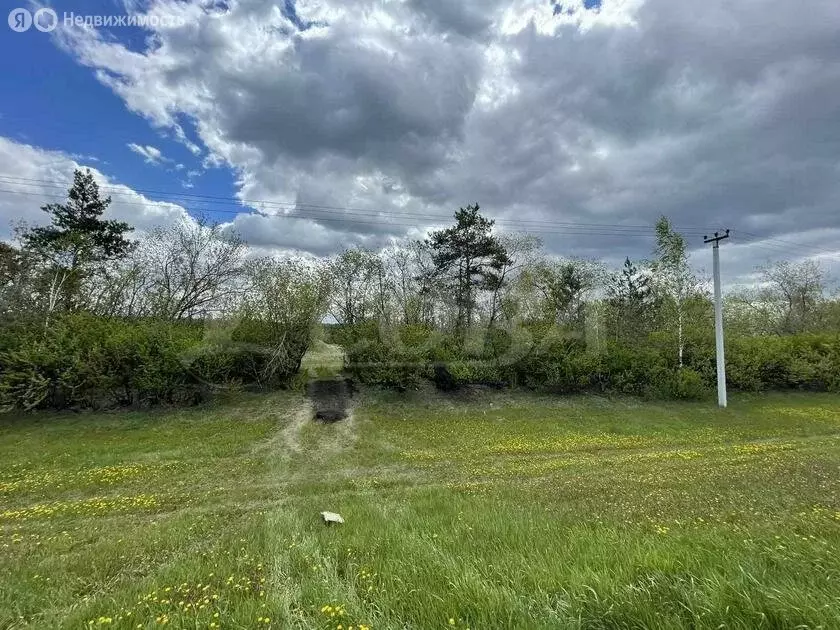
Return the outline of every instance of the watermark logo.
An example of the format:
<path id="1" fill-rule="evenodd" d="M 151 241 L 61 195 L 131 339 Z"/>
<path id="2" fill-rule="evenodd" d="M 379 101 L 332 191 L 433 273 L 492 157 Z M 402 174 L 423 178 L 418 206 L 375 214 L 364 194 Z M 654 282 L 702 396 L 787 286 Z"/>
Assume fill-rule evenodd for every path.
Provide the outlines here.
<path id="1" fill-rule="evenodd" d="M 11 29 L 17 32 L 25 32 L 32 26 L 32 15 L 29 10 L 22 8 L 18 8 L 13 10 L 9 13 L 8 20 L 8 24 Z"/>
<path id="2" fill-rule="evenodd" d="M 70 12 L 64 12 L 62 18 L 65 27 L 84 27 L 88 28 L 117 27 L 163 28 L 184 26 L 185 22 L 184 16 L 174 15 L 140 14 L 126 15 L 81 15 Z M 8 18 L 8 25 L 13 31 L 21 33 L 27 31 L 33 26 L 38 30 L 46 33 L 55 30 L 59 24 L 59 15 L 51 8 L 46 7 L 36 10 L 33 14 L 30 10 L 23 8 L 17 8 L 10 11 Z"/>
<path id="3" fill-rule="evenodd" d="M 33 19 L 33 24 L 35 28 L 42 32 L 52 32 L 58 25 L 58 17 L 56 12 L 50 8 L 40 8 L 35 13 Z"/>
<path id="4" fill-rule="evenodd" d="M 24 32 L 28 30 L 33 26 L 38 30 L 42 32 L 49 32 L 54 30 L 58 25 L 58 15 L 52 8 L 44 7 L 35 11 L 34 16 L 28 9 L 22 8 L 17 8 L 10 11 L 8 18 L 8 24 L 11 29 L 16 32 Z"/>

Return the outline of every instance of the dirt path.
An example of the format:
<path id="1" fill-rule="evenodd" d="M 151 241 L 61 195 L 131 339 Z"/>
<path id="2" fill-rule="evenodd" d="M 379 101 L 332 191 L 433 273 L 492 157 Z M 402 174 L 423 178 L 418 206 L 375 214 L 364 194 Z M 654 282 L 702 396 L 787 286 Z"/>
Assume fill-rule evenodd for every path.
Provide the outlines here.
<path id="1" fill-rule="evenodd" d="M 314 411 L 312 403 L 309 399 L 305 399 L 293 413 L 290 422 L 280 432 L 280 441 L 285 448 L 292 453 L 297 454 L 301 453 L 303 450 L 301 443 L 300 435 L 306 424 L 312 421 Z"/>
<path id="2" fill-rule="evenodd" d="M 326 378 L 339 375 L 343 371 L 345 354 L 341 346 L 328 344 L 322 341 L 318 340 L 312 346 L 302 359 L 301 364 L 301 371 L 308 374 L 312 378 Z"/>
<path id="3" fill-rule="evenodd" d="M 346 419 L 335 423 L 325 424 L 314 420 L 314 404 L 307 398 L 301 398 L 299 402 L 277 413 L 284 422 L 273 436 L 257 448 L 261 451 L 269 451 L 284 458 L 305 456 L 307 460 L 318 461 L 341 453 L 354 447 L 358 440 L 359 422 L 351 404 Z M 306 439 L 304 435 L 307 430 L 311 431 Z"/>

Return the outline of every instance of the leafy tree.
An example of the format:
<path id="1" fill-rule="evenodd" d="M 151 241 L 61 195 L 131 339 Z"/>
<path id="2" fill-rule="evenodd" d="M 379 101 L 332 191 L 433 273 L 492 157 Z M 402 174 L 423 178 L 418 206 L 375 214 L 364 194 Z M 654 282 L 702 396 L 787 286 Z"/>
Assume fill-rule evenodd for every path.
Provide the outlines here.
<path id="1" fill-rule="evenodd" d="M 149 241 L 141 240 L 137 248 L 129 257 L 91 275 L 87 280 L 83 288 L 85 299 L 85 311 L 108 317 L 118 316 L 132 318 L 154 315 L 152 286 L 159 271 L 151 268 L 146 259 L 147 252 L 142 247 Z"/>
<path id="2" fill-rule="evenodd" d="M 419 324 L 422 318 L 421 295 L 421 288 L 419 281 L 421 274 L 415 260 L 414 253 L 409 247 L 392 247 L 383 251 L 382 255 L 384 269 L 389 278 L 388 287 L 390 289 L 398 320 L 405 324 Z"/>
<path id="3" fill-rule="evenodd" d="M 390 324 L 392 319 L 392 309 L 393 279 L 388 272 L 389 271 L 381 254 L 372 254 L 370 266 L 371 284 L 371 299 L 374 316 L 381 323 Z"/>
<path id="4" fill-rule="evenodd" d="M 455 331 L 461 335 L 472 322 L 476 302 L 476 295 L 479 290 L 495 290 L 501 282 L 501 272 L 509 263 L 509 256 L 502 244 L 492 233 L 494 221 L 484 217 L 479 213 L 480 207 L 476 204 L 459 209 L 455 214 L 456 224 L 451 227 L 433 232 L 426 242 L 432 252 L 435 278 L 445 283 L 452 293 L 456 309 Z"/>
<path id="5" fill-rule="evenodd" d="M 740 290 L 728 296 L 725 303 L 728 328 L 732 329 L 736 334 L 751 335 L 783 335 L 826 330 L 837 331 L 837 300 L 828 300 L 825 295 L 825 277 L 822 268 L 815 261 L 804 261 L 800 263 L 782 261 L 759 269 L 761 281 L 757 286 Z"/>
<path id="6" fill-rule="evenodd" d="M 16 278 L 20 267 L 20 252 L 14 247 L 3 242 L 0 242 L 0 287 L 5 287 Z"/>
<path id="7" fill-rule="evenodd" d="M 346 250 L 331 261 L 329 267 L 333 290 L 330 306 L 330 313 L 338 323 L 351 325 L 363 322 L 378 308 L 374 286 L 381 278 L 381 263 L 377 255 L 364 249 L 352 248 Z M 386 292 L 381 290 L 380 295 Z"/>
<path id="8" fill-rule="evenodd" d="M 677 350 L 679 367 L 683 368 L 685 342 L 684 337 L 686 314 L 689 299 L 699 292 L 699 283 L 689 266 L 685 241 L 682 235 L 674 230 L 669 220 L 663 216 L 656 222 L 656 247 L 654 252 L 656 257 L 652 264 L 653 286 L 660 298 L 666 320 L 673 326 L 677 335 Z"/>
<path id="9" fill-rule="evenodd" d="M 578 260 L 565 260 L 563 261 L 542 261 L 532 267 L 527 276 L 527 284 L 538 294 L 540 315 L 544 320 L 556 324 L 579 328 L 583 325 L 585 306 L 584 296 L 595 287 L 599 276 L 599 270 L 596 264 Z"/>
<path id="10" fill-rule="evenodd" d="M 202 219 L 197 222 L 185 221 L 166 228 L 159 228 L 153 231 L 142 241 L 139 258 L 145 287 L 146 312 L 150 315 L 171 320 L 203 318 L 215 312 L 223 312 L 242 290 L 240 280 L 243 274 L 243 266 L 246 244 L 236 233 L 224 230 L 221 225 L 208 223 Z"/>
<path id="11" fill-rule="evenodd" d="M 5 316 L 33 311 L 37 303 L 35 281 L 37 277 L 35 271 L 31 254 L 0 241 L 0 314 Z"/>
<path id="12" fill-rule="evenodd" d="M 431 250 L 425 241 L 411 241 L 402 245 L 390 247 L 381 253 L 382 265 L 387 276 L 386 288 L 390 291 L 390 302 L 393 306 L 395 319 L 405 324 L 434 326 L 436 306 L 442 292 L 434 279 L 434 265 L 431 258 Z"/>
<path id="13" fill-rule="evenodd" d="M 301 361 L 313 338 L 313 330 L 326 313 L 330 288 L 329 275 L 322 265 L 313 265 L 301 259 L 291 258 L 285 259 L 261 258 L 245 263 L 245 276 L 248 284 L 240 308 L 240 328 L 258 330 L 262 332 L 257 338 L 251 337 L 250 341 L 260 341 L 260 350 L 267 358 L 256 377 L 259 382 L 269 382 L 276 374 L 287 375 L 296 373 L 300 367 Z"/>
<path id="14" fill-rule="evenodd" d="M 53 203 L 43 206 L 42 210 L 49 214 L 51 219 L 51 225 L 23 229 L 19 235 L 26 249 L 32 251 L 50 267 L 51 273 L 49 312 L 59 306 L 68 311 L 76 307 L 80 286 L 85 276 L 94 265 L 123 258 L 132 250 L 133 244 L 125 235 L 134 229 L 126 223 L 100 218 L 111 203 L 110 197 L 101 198 L 98 185 L 89 169 L 83 172 L 75 170 L 73 184 L 69 190 L 67 203 Z"/>
<path id="15" fill-rule="evenodd" d="M 817 318 L 825 287 L 824 273 L 819 264 L 811 260 L 806 260 L 800 263 L 780 262 L 772 266 L 762 269 L 763 278 L 767 284 L 767 288 L 763 296 L 765 300 L 776 305 L 779 314 L 778 319 L 779 332 L 789 334 L 800 333 L 814 329 L 818 325 Z"/>
<path id="16" fill-rule="evenodd" d="M 542 245 L 541 240 L 537 237 L 524 234 L 510 234 L 499 236 L 499 243 L 506 253 L 502 266 L 496 274 L 496 281 L 492 283 L 488 321 L 490 327 L 501 317 L 510 321 L 522 306 L 514 297 L 514 291 L 525 273 L 526 269 L 532 265 L 535 258 Z"/>

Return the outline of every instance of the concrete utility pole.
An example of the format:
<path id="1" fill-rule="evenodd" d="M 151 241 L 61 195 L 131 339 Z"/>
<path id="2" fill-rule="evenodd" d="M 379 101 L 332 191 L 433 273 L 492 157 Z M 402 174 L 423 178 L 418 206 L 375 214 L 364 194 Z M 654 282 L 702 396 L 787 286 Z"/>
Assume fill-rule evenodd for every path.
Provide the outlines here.
<path id="1" fill-rule="evenodd" d="M 722 408 L 727 407 L 727 398 L 725 364 L 722 304 L 721 280 L 720 271 L 719 242 L 728 238 L 731 231 L 727 229 L 722 236 L 717 231 L 712 238 L 704 237 L 704 244 L 713 243 L 713 263 L 715 310 L 715 325 L 716 347 L 718 404 Z"/>

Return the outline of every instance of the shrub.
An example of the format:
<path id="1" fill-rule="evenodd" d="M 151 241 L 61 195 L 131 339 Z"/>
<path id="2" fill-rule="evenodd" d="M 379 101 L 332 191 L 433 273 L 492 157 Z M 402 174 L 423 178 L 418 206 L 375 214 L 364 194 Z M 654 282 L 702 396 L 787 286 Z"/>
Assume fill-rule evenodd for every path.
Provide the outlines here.
<path id="1" fill-rule="evenodd" d="M 361 382 L 403 388 L 415 387 L 422 379 L 431 378 L 440 389 L 453 389 L 467 384 L 518 385 L 532 389 L 560 393 L 592 391 L 671 399 L 703 399 L 716 385 L 715 349 L 711 339 L 704 336 L 688 339 L 684 351 L 684 367 L 680 368 L 672 335 L 650 334 L 647 344 L 635 343 L 632 347 L 618 342 L 602 342 L 600 353 L 592 352 L 581 337 L 549 325 L 527 325 L 518 330 L 474 330 L 464 341 L 424 326 L 399 327 L 391 330 L 359 325 L 354 328 L 354 335 L 370 334 L 347 351 L 352 371 Z M 785 337 L 735 337 L 727 340 L 727 377 L 731 389 L 749 391 L 796 389 L 816 391 L 840 391 L 840 337 L 833 335 L 797 335 Z"/>
<path id="2" fill-rule="evenodd" d="M 513 375 L 511 371 L 491 360 L 473 360 L 456 361 L 446 364 L 446 368 L 451 376 L 456 387 L 467 385 L 483 385 L 500 388 L 513 384 Z"/>
<path id="3" fill-rule="evenodd" d="M 15 329 L 16 337 L 10 341 L 7 328 L 0 330 L 0 407 L 4 410 L 77 407 L 96 408 L 116 406 L 190 403 L 203 399 L 212 388 L 247 386 L 265 387 L 283 385 L 294 377 L 308 341 L 307 333 L 293 330 L 283 332 L 285 354 L 280 361 L 276 346 L 267 345 L 267 340 L 278 336 L 278 331 L 267 331 L 258 326 L 236 327 L 228 340 L 206 340 L 204 326 L 193 323 L 111 319 L 82 314 L 73 314 L 56 319 L 47 331 L 36 325 Z"/>
<path id="4" fill-rule="evenodd" d="M 415 389 L 426 379 L 431 377 L 433 369 L 425 357 L 414 349 L 386 344 L 378 339 L 369 339 L 358 342 L 346 352 L 348 370 L 360 383 L 381 385 L 402 390 Z"/>
<path id="5" fill-rule="evenodd" d="M 795 389 L 826 390 L 830 388 L 836 369 L 832 369 L 832 356 L 836 355 L 838 344 L 837 339 L 824 336 L 798 335 L 786 337 L 769 336 L 737 338 L 727 344 L 727 381 L 733 388 L 753 391 Z"/>
<path id="6" fill-rule="evenodd" d="M 342 346 L 345 350 L 349 350 L 358 343 L 379 337 L 379 327 L 377 322 L 373 321 L 367 321 L 356 324 L 337 324 L 325 325 L 324 330 L 324 338 L 327 343 Z"/>
<path id="7" fill-rule="evenodd" d="M 534 331 L 538 336 L 532 350 L 515 363 L 516 379 L 518 383 L 532 389 L 543 389 L 560 393 L 569 393 L 581 391 L 589 387 L 592 382 L 591 373 L 592 363 L 586 355 L 586 344 L 577 336 L 565 334 L 561 329 L 552 328 Z"/>
<path id="8" fill-rule="evenodd" d="M 642 347 L 630 348 L 621 344 L 607 344 L 599 362 L 598 382 L 603 391 L 656 398 L 667 396 L 668 382 L 673 371 L 667 367 L 665 359 L 655 351 Z"/>
<path id="9" fill-rule="evenodd" d="M 684 368 L 677 371 L 671 381 L 672 386 L 668 397 L 680 400 L 700 400 L 709 396 L 709 390 L 700 374 L 690 368 Z"/>
<path id="10" fill-rule="evenodd" d="M 792 381 L 798 388 L 816 391 L 840 391 L 840 338 L 816 335 L 801 335 L 794 338 L 789 367 L 789 372 Z"/>

